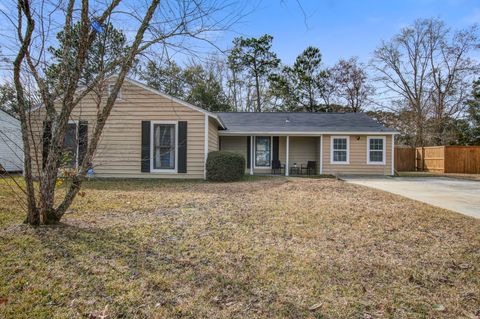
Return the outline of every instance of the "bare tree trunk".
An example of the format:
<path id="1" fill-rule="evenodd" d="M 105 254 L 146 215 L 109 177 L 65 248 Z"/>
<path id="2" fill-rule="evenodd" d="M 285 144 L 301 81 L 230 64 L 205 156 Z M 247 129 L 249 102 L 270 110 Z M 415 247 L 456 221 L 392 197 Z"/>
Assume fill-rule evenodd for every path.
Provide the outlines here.
<path id="1" fill-rule="evenodd" d="M 150 5 L 148 10 L 137 33 L 135 40 L 124 63 L 115 83 L 111 94 L 108 99 L 106 104 L 99 117 L 85 157 L 81 166 L 80 173 L 74 176 L 70 187 L 63 201 L 55 211 L 54 214 L 59 221 L 73 201 L 77 194 L 85 177 L 87 166 L 92 160 L 103 130 L 105 124 L 109 116 L 120 89 L 128 72 L 131 68 L 134 60 L 137 55 L 146 30 L 158 5 L 160 0 L 153 0 Z"/>
<path id="2" fill-rule="evenodd" d="M 309 82 L 308 88 L 309 100 L 309 112 L 313 112 L 314 110 L 314 104 L 313 91 L 311 83 Z"/>
<path id="3" fill-rule="evenodd" d="M 54 206 L 55 192 L 55 188 L 58 175 L 58 167 L 51 167 L 46 170 L 43 175 L 40 181 L 39 200 L 39 211 L 41 224 L 53 224 L 57 223 L 61 220 L 56 216 Z"/>
<path id="4" fill-rule="evenodd" d="M 417 110 L 416 119 L 417 132 L 416 137 L 416 147 L 420 146 L 421 147 L 427 146 L 425 145 L 424 130 L 424 123 L 423 116 L 420 110 Z"/>
<path id="5" fill-rule="evenodd" d="M 238 111 L 237 92 L 237 74 L 236 70 L 232 69 L 233 83 L 233 89 L 234 103 L 235 111 Z"/>
<path id="6" fill-rule="evenodd" d="M 262 108 L 261 107 L 260 87 L 258 74 L 257 76 L 256 74 L 255 79 L 256 92 L 257 108 L 257 112 L 261 112 Z"/>
<path id="7" fill-rule="evenodd" d="M 22 35 L 22 20 L 20 19 L 19 20 L 18 32 L 23 41 L 18 54 L 14 62 L 14 81 L 17 95 L 18 111 L 21 121 L 22 139 L 24 146 L 24 150 L 25 154 L 24 159 L 24 171 L 26 183 L 27 208 L 28 210 L 25 222 L 32 225 L 36 225 L 41 224 L 35 199 L 35 191 L 33 183 L 32 167 L 30 143 L 28 133 L 29 133 L 29 129 L 27 125 L 27 116 L 26 111 L 28 107 L 23 86 L 20 77 L 22 65 L 28 50 L 33 32 L 35 27 L 35 23 L 30 14 L 30 9 L 28 1 L 18 1 L 18 15 L 21 17 L 24 11 L 28 12 L 27 17 L 27 27 L 25 35 Z"/>
<path id="8" fill-rule="evenodd" d="M 46 70 L 50 65 L 45 60 L 48 33 L 44 31 L 44 19 L 57 19 L 47 13 L 57 12 L 59 3 L 51 2 L 40 2 L 41 10 L 35 7 L 35 2 L 19 0 L 17 8 L 18 16 L 15 32 L 19 45 L 14 64 L 14 81 L 24 147 L 24 172 L 26 185 L 27 217 L 25 222 L 32 225 L 58 223 L 77 195 L 99 143 L 106 122 L 116 101 L 119 91 L 137 56 L 154 44 L 159 43 L 165 44 L 166 40 L 175 37 L 187 37 L 193 39 L 201 39 L 199 35 L 219 28 L 218 20 L 211 22 L 207 18 L 229 7 L 222 4 L 211 4 L 207 2 L 183 2 L 176 13 L 170 8 L 166 17 L 164 12 L 158 15 L 154 14 L 156 10 L 164 10 L 159 7 L 160 0 L 148 1 L 141 13 L 135 12 L 137 32 L 126 53 L 113 58 L 114 66 L 110 67 L 101 64 L 96 76 L 90 77 L 88 83 L 80 90 L 76 90 L 80 87 L 81 78 L 87 70 L 87 59 L 98 33 L 105 32 L 93 27 L 89 9 L 90 5 L 88 0 L 68 0 L 63 8 L 65 15 L 63 33 L 66 38 L 57 57 L 57 65 L 60 69 L 56 78 L 56 87 L 50 84 L 50 76 Z M 105 103 L 98 103 L 93 133 L 89 136 L 87 149 L 82 160 L 72 174 L 65 177 L 60 172 L 63 156 L 63 145 L 73 111 L 80 101 L 97 87 L 104 85 L 105 76 L 115 69 L 119 71 L 110 93 Z M 50 130 L 47 143 L 42 144 L 45 153 L 39 166 L 37 133 L 42 134 L 32 128 L 31 109 L 26 97 L 29 91 L 25 81 L 32 80 L 34 89 L 41 98 L 42 115 L 38 115 L 38 120 L 50 123 Z M 111 16 L 121 0 L 112 0 L 104 4 L 103 13 L 98 10 L 95 20 L 100 26 Z M 57 207 L 56 203 L 56 184 L 59 177 L 70 179 L 65 196 Z M 78 19 L 79 29 L 75 32 L 76 40 L 71 41 L 74 19 Z M 33 172 L 32 157 L 36 159 L 37 173 Z M 151 22 L 154 17 L 166 20 Z M 38 176 L 38 191 L 34 182 Z M 51 12 L 42 6 L 50 6 Z M 35 28 L 36 23 L 42 26 Z M 147 29 L 151 32 L 146 36 Z"/>

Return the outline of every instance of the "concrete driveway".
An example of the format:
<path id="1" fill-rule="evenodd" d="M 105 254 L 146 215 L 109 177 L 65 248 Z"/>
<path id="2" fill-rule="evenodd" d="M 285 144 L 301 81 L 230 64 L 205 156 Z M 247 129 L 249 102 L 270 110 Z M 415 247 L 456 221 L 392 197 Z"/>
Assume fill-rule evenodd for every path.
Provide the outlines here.
<path id="1" fill-rule="evenodd" d="M 480 219 L 480 182 L 468 180 L 439 177 L 344 177 L 344 180 L 350 183 L 357 184 L 379 189 L 420 201 L 439 207 L 447 209 Z"/>

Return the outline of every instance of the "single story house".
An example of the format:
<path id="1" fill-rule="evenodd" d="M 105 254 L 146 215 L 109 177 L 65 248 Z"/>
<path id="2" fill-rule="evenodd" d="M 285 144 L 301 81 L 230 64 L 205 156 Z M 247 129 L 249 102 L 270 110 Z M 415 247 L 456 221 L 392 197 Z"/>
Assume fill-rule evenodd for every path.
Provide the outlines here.
<path id="1" fill-rule="evenodd" d="M 20 122 L 15 118 L 0 109 L 0 172 L 4 171 L 11 172 L 21 172 L 23 169 L 23 145 Z"/>
<path id="2" fill-rule="evenodd" d="M 282 113 L 278 112 L 250 113 L 245 112 L 215 113 L 210 112 L 153 89 L 133 79 L 126 79 L 104 129 L 93 164 L 96 177 L 141 178 L 206 178 L 205 164 L 209 152 L 219 150 L 238 152 L 246 157 L 246 174 L 268 174 L 272 172 L 272 161 L 288 168 L 280 172 L 285 175 L 301 173 L 299 168 L 309 163 L 315 174 L 361 174 L 394 175 L 394 130 L 385 127 L 364 114 L 358 113 Z M 97 108 L 94 96 L 86 96 L 74 110 L 64 146 L 71 151 L 74 165 L 87 147 L 82 142 L 92 131 L 95 124 Z M 41 109 L 36 111 L 41 122 Z"/>

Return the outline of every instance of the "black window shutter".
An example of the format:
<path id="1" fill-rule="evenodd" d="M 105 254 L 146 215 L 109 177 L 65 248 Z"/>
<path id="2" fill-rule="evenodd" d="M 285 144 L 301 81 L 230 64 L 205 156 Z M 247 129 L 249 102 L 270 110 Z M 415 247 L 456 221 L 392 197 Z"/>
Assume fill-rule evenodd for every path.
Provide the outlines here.
<path id="1" fill-rule="evenodd" d="M 150 121 L 142 121 L 141 128 L 141 172 L 150 172 L 150 134 L 151 126 Z"/>
<path id="2" fill-rule="evenodd" d="M 50 121 L 44 121 L 43 123 L 43 127 L 42 148 L 42 168 L 44 168 L 45 167 L 51 140 L 52 135 L 51 137 L 52 131 L 51 133 L 52 126 L 52 122 Z"/>
<path id="3" fill-rule="evenodd" d="M 247 168 L 250 168 L 251 166 L 251 137 L 249 136 L 247 136 L 247 160 L 246 158 L 247 162 Z"/>
<path id="4" fill-rule="evenodd" d="M 179 121 L 178 124 L 178 173 L 186 173 L 187 171 L 187 122 L 185 121 Z"/>
<path id="5" fill-rule="evenodd" d="M 277 136 L 273 136 L 272 141 L 273 139 L 273 149 L 272 160 L 279 160 L 279 137 Z"/>
<path id="6" fill-rule="evenodd" d="M 88 143 L 88 121 L 84 120 L 80 120 L 79 122 L 78 133 L 79 140 L 78 141 L 78 165 L 82 165 L 85 156 L 87 151 Z"/>

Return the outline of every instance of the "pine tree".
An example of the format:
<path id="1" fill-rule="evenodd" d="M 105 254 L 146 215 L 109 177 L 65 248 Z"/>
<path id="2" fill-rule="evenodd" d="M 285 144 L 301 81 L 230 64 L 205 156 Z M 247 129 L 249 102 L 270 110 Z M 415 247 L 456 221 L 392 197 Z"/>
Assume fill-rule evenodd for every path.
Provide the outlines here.
<path id="1" fill-rule="evenodd" d="M 279 64 L 280 62 L 275 53 L 271 51 L 271 49 L 273 38 L 271 35 L 264 35 L 259 38 L 246 38 L 240 37 L 234 39 L 234 47 L 231 52 L 229 58 L 229 63 L 232 69 L 234 69 L 240 72 L 247 71 L 254 80 L 257 106 L 255 111 L 262 112 L 262 104 L 261 97 L 262 93 L 261 82 L 266 79 Z"/>
<path id="2" fill-rule="evenodd" d="M 84 66 L 80 80 L 80 85 L 87 85 L 93 81 L 102 71 L 107 76 L 118 72 L 120 66 L 118 62 L 127 54 L 129 48 L 126 44 L 126 36 L 119 30 L 114 28 L 112 24 L 107 24 L 102 27 L 103 32 L 98 34 L 88 51 Z M 69 46 L 70 50 L 68 50 L 65 60 L 63 56 L 67 40 L 65 36 L 65 32 L 62 31 L 57 34 L 57 38 L 59 45 L 55 47 L 49 47 L 48 51 L 52 56 L 53 63 L 47 67 L 46 72 L 48 83 L 52 88 L 59 87 L 58 82 L 61 78 L 62 71 L 65 67 L 62 63 L 68 60 L 68 67 L 75 68 L 78 51 L 78 45 Z M 71 27 L 71 39 L 67 39 L 73 43 L 78 43 L 81 26 L 82 25 L 78 22 Z"/>
<path id="3" fill-rule="evenodd" d="M 329 74 L 321 68 L 322 61 L 320 49 L 309 46 L 297 57 L 293 67 L 285 66 L 281 73 L 271 75 L 269 79 L 271 84 L 270 91 L 273 96 L 279 98 L 282 104 L 281 110 L 289 111 L 303 111 L 312 112 L 325 110 L 325 106 L 320 103 L 321 98 L 324 88 L 325 79 Z"/>

